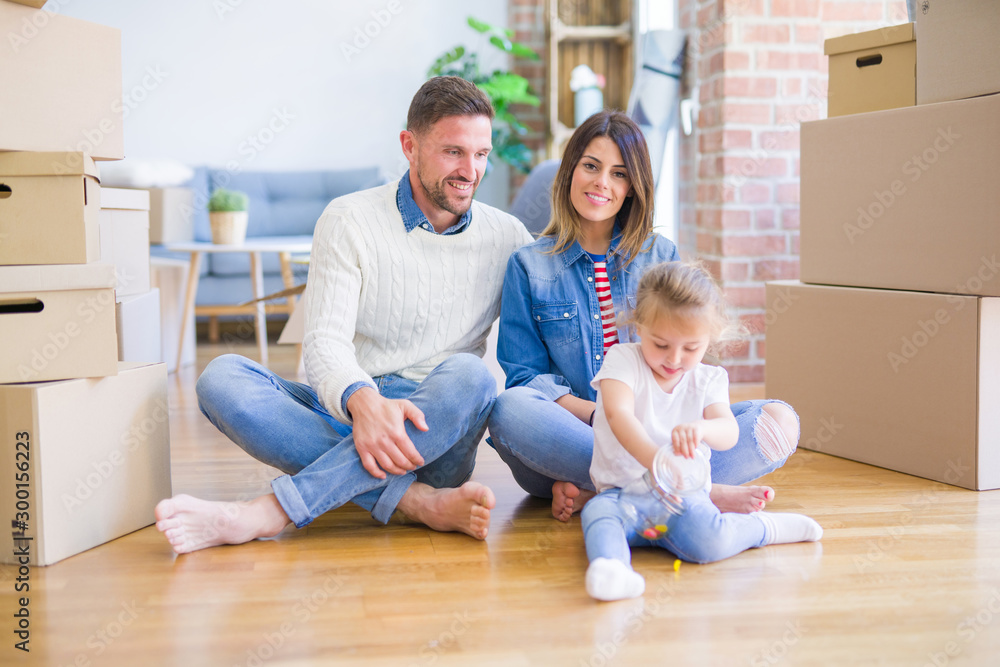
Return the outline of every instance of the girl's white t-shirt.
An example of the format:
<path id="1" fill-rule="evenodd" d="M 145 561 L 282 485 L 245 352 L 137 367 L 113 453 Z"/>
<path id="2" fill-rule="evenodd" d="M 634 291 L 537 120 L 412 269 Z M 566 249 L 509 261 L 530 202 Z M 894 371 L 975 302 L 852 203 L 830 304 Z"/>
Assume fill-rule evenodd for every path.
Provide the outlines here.
<path id="1" fill-rule="evenodd" d="M 621 343 L 612 347 L 607 353 L 602 367 L 590 384 L 598 391 L 596 412 L 594 418 L 594 450 L 590 474 L 598 492 L 611 488 L 621 488 L 643 475 L 645 469 L 616 439 L 605 416 L 600 386 L 601 379 L 619 380 L 632 388 L 635 400 L 635 414 L 652 441 L 660 446 L 670 446 L 672 429 L 677 425 L 703 419 L 705 407 L 717 403 L 729 403 L 728 375 L 724 368 L 701 364 L 685 374 L 669 394 L 657 384 L 653 371 L 645 362 L 638 343 Z M 706 457 L 710 456 L 710 449 L 702 442 L 701 447 Z"/>

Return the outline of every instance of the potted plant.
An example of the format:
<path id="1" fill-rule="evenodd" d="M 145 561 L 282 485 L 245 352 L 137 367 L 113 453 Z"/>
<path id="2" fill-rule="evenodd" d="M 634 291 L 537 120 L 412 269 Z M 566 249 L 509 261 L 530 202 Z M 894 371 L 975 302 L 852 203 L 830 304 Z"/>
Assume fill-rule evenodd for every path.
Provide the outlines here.
<path id="1" fill-rule="evenodd" d="M 242 192 L 217 188 L 212 192 L 208 205 L 213 244 L 241 244 L 245 241 L 248 219 L 248 196 Z"/>
<path id="2" fill-rule="evenodd" d="M 492 140 L 494 149 L 491 156 L 495 156 L 524 173 L 530 170 L 532 159 L 532 151 L 519 139 L 528 130 L 510 109 L 510 105 L 521 104 L 539 107 L 540 99 L 530 92 L 528 79 L 507 70 L 481 71 L 478 53 L 468 51 L 460 44 L 437 59 L 428 71 L 428 77 L 447 75 L 457 76 L 474 83 L 489 96 L 496 112 Z M 490 44 L 511 56 L 539 60 L 539 55 L 527 46 L 512 40 L 514 31 L 493 26 L 468 16 L 467 23 L 475 31 L 488 37 Z"/>

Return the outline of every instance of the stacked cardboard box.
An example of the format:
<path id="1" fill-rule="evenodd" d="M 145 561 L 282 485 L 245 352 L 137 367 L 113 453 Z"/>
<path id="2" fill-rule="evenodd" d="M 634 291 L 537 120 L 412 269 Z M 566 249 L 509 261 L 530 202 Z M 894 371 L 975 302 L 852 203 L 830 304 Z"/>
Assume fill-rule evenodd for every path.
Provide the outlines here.
<path id="1" fill-rule="evenodd" d="M 117 30 L 0 0 L 0 33 L 7 35 L 10 48 L 0 51 L 0 67 L 4 72 L 4 121 L 0 126 L 0 341 L 0 438 L 7 444 L 0 459 L 0 521 L 11 521 L 11 530 L 0 530 L 0 562 L 28 565 L 50 564 L 152 523 L 154 503 L 170 494 L 168 419 L 165 364 L 160 363 L 158 340 L 154 352 L 139 351 L 135 363 L 122 363 L 123 355 L 144 341 L 146 330 L 158 332 L 158 293 L 149 286 L 148 200 L 134 200 L 137 193 L 101 190 L 95 160 L 122 159 L 121 40 Z"/>
<path id="2" fill-rule="evenodd" d="M 971 489 L 1000 489 L 1000 323 L 1000 189 L 994 184 L 1000 169 L 1000 59 L 980 60 L 968 57 L 969 50 L 993 53 L 1000 41 L 1000 5 L 992 0 L 926 1 L 916 23 L 916 106 L 848 115 L 803 124 L 801 138 L 801 282 L 779 282 L 767 284 L 767 393 L 792 404 L 801 415 L 802 433 L 800 446 Z M 940 63 L 947 63 L 948 77 L 939 77 Z M 952 86 L 955 81 L 974 82 L 965 87 Z"/>

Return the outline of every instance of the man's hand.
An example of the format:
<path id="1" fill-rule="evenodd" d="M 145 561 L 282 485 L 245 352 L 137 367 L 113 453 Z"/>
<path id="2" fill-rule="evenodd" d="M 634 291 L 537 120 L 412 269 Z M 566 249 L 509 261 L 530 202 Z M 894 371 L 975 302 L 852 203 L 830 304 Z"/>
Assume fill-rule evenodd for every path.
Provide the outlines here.
<path id="1" fill-rule="evenodd" d="M 386 473 L 401 475 L 423 465 L 424 461 L 405 431 L 405 420 L 409 419 L 421 431 L 428 431 L 423 412 L 408 400 L 396 400 L 383 398 L 374 388 L 366 387 L 356 390 L 346 402 L 353 420 L 353 434 L 356 448 L 365 469 L 373 476 L 379 479 L 386 479 Z"/>

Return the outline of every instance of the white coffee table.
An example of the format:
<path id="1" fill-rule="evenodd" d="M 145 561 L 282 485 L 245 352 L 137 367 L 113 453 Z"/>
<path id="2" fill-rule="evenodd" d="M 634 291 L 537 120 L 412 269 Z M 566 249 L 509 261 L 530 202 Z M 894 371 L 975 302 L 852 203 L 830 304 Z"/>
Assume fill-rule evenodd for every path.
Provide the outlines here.
<path id="1" fill-rule="evenodd" d="M 207 242 L 184 242 L 163 244 L 166 250 L 174 252 L 186 252 L 190 254 L 189 276 L 181 325 L 181 334 L 178 349 L 178 369 L 184 346 L 184 331 L 195 312 L 195 299 L 197 291 L 202 255 L 206 253 L 248 253 L 250 260 L 250 274 L 255 302 L 255 331 L 261 364 L 266 366 L 268 362 L 265 303 L 258 300 L 264 296 L 261 254 L 268 252 L 278 253 L 282 260 L 283 267 L 289 266 L 291 253 L 309 253 L 311 249 L 311 242 L 294 241 L 281 237 L 255 237 L 237 245 L 224 245 Z M 286 287 L 290 287 L 290 272 L 283 271 Z"/>

